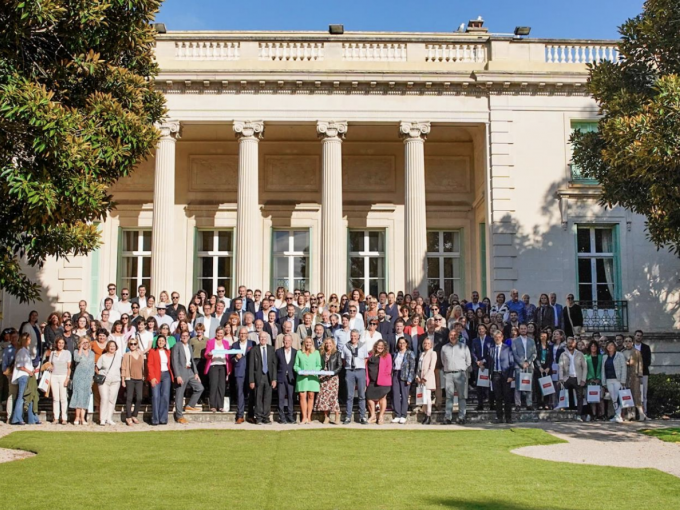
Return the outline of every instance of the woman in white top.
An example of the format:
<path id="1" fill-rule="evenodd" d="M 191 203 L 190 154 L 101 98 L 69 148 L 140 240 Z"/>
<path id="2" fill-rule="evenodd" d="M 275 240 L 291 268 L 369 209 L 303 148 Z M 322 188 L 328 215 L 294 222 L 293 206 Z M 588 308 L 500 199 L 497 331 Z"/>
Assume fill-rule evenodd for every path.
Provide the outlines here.
<path id="1" fill-rule="evenodd" d="M 59 424 L 60 406 L 61 408 L 61 422 L 64 426 L 68 421 L 68 387 L 71 374 L 72 355 L 70 351 L 65 348 L 66 344 L 64 337 L 58 337 L 55 342 L 55 349 L 51 354 L 49 360 L 51 364 L 50 368 L 48 369 L 51 373 L 50 386 L 50 390 L 52 394 L 53 412 L 53 424 Z"/>
<path id="2" fill-rule="evenodd" d="M 139 345 L 139 351 L 146 354 L 151 347 L 153 342 L 153 332 L 147 329 L 145 320 L 139 320 L 137 324 L 137 332 L 136 337 L 138 341 Z"/>
<path id="3" fill-rule="evenodd" d="M 126 346 L 130 338 L 134 338 L 136 334 L 136 330 L 135 326 L 131 324 L 129 314 L 123 313 L 121 316 L 121 321 L 123 326 L 123 330 L 125 343 Z"/>
<path id="4" fill-rule="evenodd" d="M 99 384 L 100 404 L 100 425 L 115 425 L 112 418 L 121 382 L 121 366 L 122 356 L 118 351 L 116 341 L 108 340 L 105 351 L 100 357 L 96 365 L 96 372 L 101 375 L 105 375 L 105 380 L 103 384 Z"/>
<path id="5" fill-rule="evenodd" d="M 378 323 L 379 322 L 377 317 L 372 317 L 368 325 L 368 329 L 363 332 L 360 342 L 360 345 L 365 347 L 368 352 L 372 352 L 374 344 L 378 341 L 382 339 L 381 333 L 377 331 Z"/>
<path id="6" fill-rule="evenodd" d="M 274 302 L 274 306 L 277 310 L 281 310 L 282 308 L 286 306 L 286 298 L 285 291 L 284 287 L 281 286 L 276 289 L 276 298 Z"/>
<path id="7" fill-rule="evenodd" d="M 89 328 L 88 319 L 86 316 L 80 316 L 77 321 L 76 328 L 74 332 L 75 336 L 80 337 L 87 337 L 89 332 Z"/>
<path id="8" fill-rule="evenodd" d="M 123 355 L 127 347 L 127 339 L 125 333 L 123 329 L 123 325 L 121 321 L 115 321 L 111 329 L 111 332 L 109 336 L 109 340 L 115 342 L 117 347 L 117 351 Z"/>
<path id="9" fill-rule="evenodd" d="M 31 343 L 31 336 L 27 333 L 22 333 L 19 341 L 11 382 L 18 386 L 17 395 L 10 424 L 19 425 L 26 425 L 23 419 L 24 393 L 30 377 L 33 377 L 35 373 L 33 366 L 33 361 L 29 352 L 29 347 Z M 28 407 L 28 424 L 41 424 L 38 418 L 33 411 L 33 403 L 31 402 Z"/>

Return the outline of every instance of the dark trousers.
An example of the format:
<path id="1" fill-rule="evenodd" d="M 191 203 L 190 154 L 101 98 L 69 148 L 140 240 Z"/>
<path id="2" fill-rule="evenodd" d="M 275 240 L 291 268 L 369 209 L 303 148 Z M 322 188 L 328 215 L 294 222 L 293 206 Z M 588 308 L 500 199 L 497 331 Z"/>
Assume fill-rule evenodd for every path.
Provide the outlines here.
<path id="1" fill-rule="evenodd" d="M 171 380 L 169 372 L 166 371 L 161 373 L 161 379 L 151 391 L 152 393 L 152 425 L 167 424 L 171 389 Z"/>
<path id="2" fill-rule="evenodd" d="M 209 380 L 209 376 L 205 372 L 206 358 L 194 358 L 199 374 L 201 382 L 205 389 L 200 402 L 209 403 L 209 397 L 208 397 L 210 389 Z"/>
<path id="3" fill-rule="evenodd" d="M 392 396 L 394 413 L 396 418 L 406 418 L 408 410 L 408 398 L 409 388 L 405 381 L 400 380 L 401 370 L 393 372 L 392 383 Z"/>
<path id="4" fill-rule="evenodd" d="M 256 382 L 254 391 L 255 407 L 255 417 L 261 421 L 265 421 L 269 419 L 271 409 L 272 391 L 272 387 L 268 377 L 261 377 L 259 382 Z"/>
<path id="5" fill-rule="evenodd" d="M 477 402 L 478 400 L 477 406 L 480 410 L 483 408 L 484 401 L 489 400 L 489 387 L 481 387 L 477 386 L 477 380 L 479 371 L 478 369 L 473 371 L 473 379 L 474 379 L 473 383 L 476 388 Z"/>
<path id="6" fill-rule="evenodd" d="M 505 418 L 508 422 L 512 417 L 512 406 L 513 390 L 512 390 L 505 374 L 501 372 L 494 372 L 492 375 L 492 381 L 494 390 L 496 415 L 499 420 Z"/>
<path id="7" fill-rule="evenodd" d="M 133 417 L 137 418 L 142 399 L 143 380 L 139 379 L 130 379 L 125 381 L 126 387 L 126 418 L 129 419 Z M 134 410 L 132 411 L 133 398 L 135 403 Z"/>
<path id="8" fill-rule="evenodd" d="M 246 377 L 235 377 L 236 385 L 236 395 L 237 407 L 236 418 L 243 418 L 245 413 L 245 407 L 250 395 L 250 390 L 246 382 Z"/>
<path id="9" fill-rule="evenodd" d="M 294 394 L 295 384 L 287 382 L 280 383 L 282 382 L 277 383 L 278 405 L 279 419 L 282 421 L 294 421 Z M 284 409 L 287 407 L 287 414 Z M 287 401 L 287 406 L 286 405 L 286 399 Z"/>
<path id="10" fill-rule="evenodd" d="M 226 365 L 211 365 L 208 375 L 209 383 L 209 404 L 210 408 L 218 409 L 223 409 L 226 386 Z"/>
<path id="11" fill-rule="evenodd" d="M 563 384 L 564 388 L 568 390 L 573 390 L 576 395 L 576 405 L 577 411 L 579 416 L 583 415 L 583 404 L 584 390 L 584 386 L 579 385 L 576 377 L 569 377 Z"/>

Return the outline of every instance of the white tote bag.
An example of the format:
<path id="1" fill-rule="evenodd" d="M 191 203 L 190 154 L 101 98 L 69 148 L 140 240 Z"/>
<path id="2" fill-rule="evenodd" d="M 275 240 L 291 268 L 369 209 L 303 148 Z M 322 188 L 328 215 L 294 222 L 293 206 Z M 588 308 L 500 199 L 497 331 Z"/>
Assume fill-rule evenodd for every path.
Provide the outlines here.
<path id="1" fill-rule="evenodd" d="M 555 389 L 552 380 L 551 376 L 545 376 L 538 379 L 538 381 L 542 394 L 544 397 L 555 393 Z"/>
<path id="2" fill-rule="evenodd" d="M 50 387 L 51 376 L 51 372 L 47 370 L 45 370 L 42 374 L 38 385 L 38 389 L 43 392 L 47 393 Z"/>
<path id="3" fill-rule="evenodd" d="M 490 385 L 490 380 L 489 373 L 488 369 L 482 369 L 480 368 L 478 372 L 477 383 L 477 387 L 489 387 Z"/>
<path id="4" fill-rule="evenodd" d="M 557 404 L 554 409 L 568 409 L 569 405 L 569 393 L 567 389 L 561 389 L 559 393 L 559 399 Z"/>
<path id="5" fill-rule="evenodd" d="M 425 405 L 429 402 L 431 397 L 430 392 L 425 385 L 418 385 L 416 393 L 416 405 L 420 406 L 421 405 Z"/>
<path id="6" fill-rule="evenodd" d="M 520 379 L 519 390 L 525 392 L 532 392 L 532 373 L 526 372 L 524 373 L 520 373 Z"/>
<path id="7" fill-rule="evenodd" d="M 629 389 L 621 389 L 619 392 L 619 398 L 622 408 L 631 408 L 635 406 L 631 390 Z"/>
<path id="8" fill-rule="evenodd" d="M 601 403 L 601 387 L 598 385 L 587 385 L 587 393 L 586 397 L 587 403 Z"/>

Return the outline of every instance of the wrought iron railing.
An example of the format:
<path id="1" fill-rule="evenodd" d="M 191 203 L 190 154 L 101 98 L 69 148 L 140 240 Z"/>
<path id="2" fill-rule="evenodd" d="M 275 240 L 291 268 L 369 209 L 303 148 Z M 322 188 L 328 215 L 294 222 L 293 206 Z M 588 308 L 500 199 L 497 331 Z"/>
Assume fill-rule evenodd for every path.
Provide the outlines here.
<path id="1" fill-rule="evenodd" d="M 584 322 L 584 330 L 591 332 L 623 332 L 628 331 L 628 302 L 624 300 L 619 300 L 615 301 L 579 301 L 582 310 Z"/>

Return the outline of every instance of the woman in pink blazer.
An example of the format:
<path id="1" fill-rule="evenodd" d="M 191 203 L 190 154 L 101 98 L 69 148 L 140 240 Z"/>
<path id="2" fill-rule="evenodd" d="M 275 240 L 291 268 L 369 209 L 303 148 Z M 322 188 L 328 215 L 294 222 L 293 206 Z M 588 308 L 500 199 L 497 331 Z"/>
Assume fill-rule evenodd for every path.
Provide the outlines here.
<path id="1" fill-rule="evenodd" d="M 224 328 L 217 327 L 214 338 L 207 341 L 204 355 L 206 359 L 205 372 L 208 376 L 209 380 L 209 403 L 211 412 L 224 412 L 224 398 L 226 390 L 226 381 L 230 372 L 230 362 L 229 355 L 225 354 L 213 355 L 214 349 L 223 349 L 227 350 L 231 347 L 229 341 L 224 338 L 225 334 Z"/>
<path id="2" fill-rule="evenodd" d="M 424 385 L 426 391 L 424 392 L 425 400 L 425 411 L 426 417 L 421 424 L 427 425 L 431 424 L 431 414 L 432 408 L 431 395 L 431 391 L 436 389 L 435 368 L 437 361 L 437 354 L 432 348 L 432 343 L 427 336 L 423 342 L 422 346 L 423 350 L 419 356 L 416 372 L 416 382 L 419 386 Z"/>
<path id="3" fill-rule="evenodd" d="M 387 405 L 387 396 L 391 389 L 392 379 L 392 358 L 388 351 L 387 343 L 381 339 L 376 342 L 366 362 L 366 378 L 367 384 L 366 395 L 366 399 L 368 403 L 369 413 L 368 423 L 374 423 L 383 424 L 383 418 Z M 376 421 L 376 403 L 380 406 L 379 416 Z"/>

